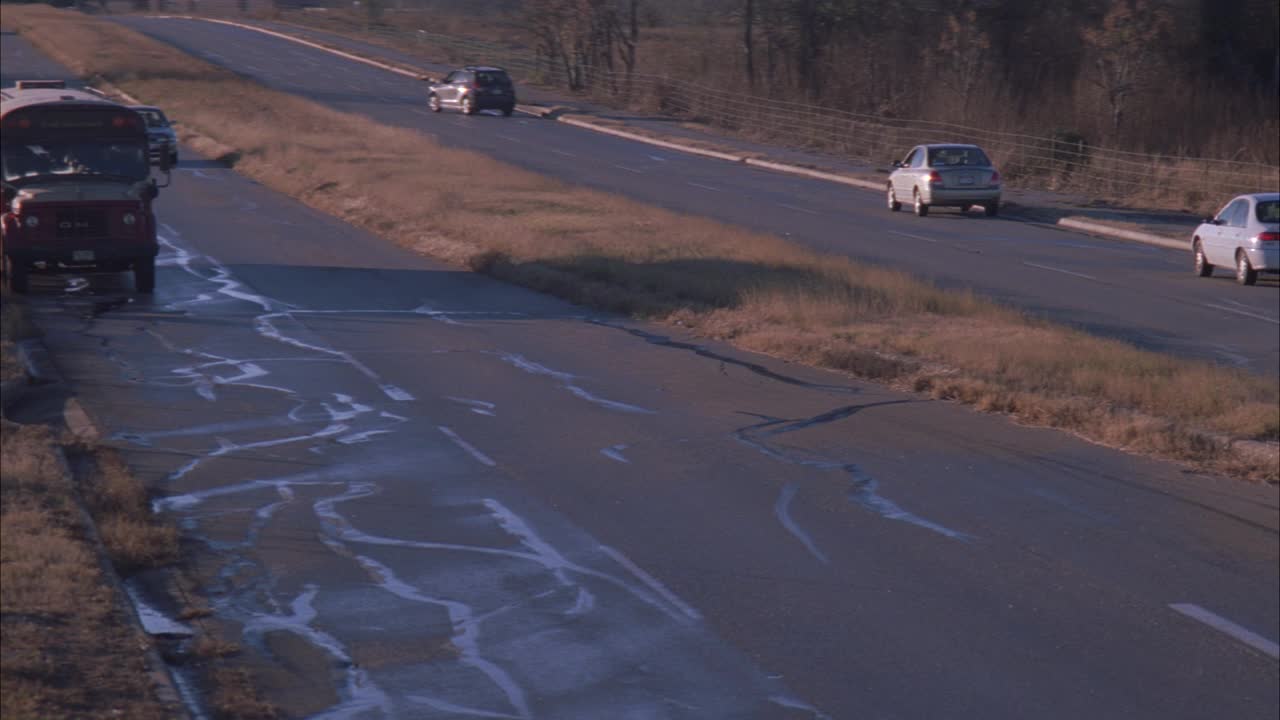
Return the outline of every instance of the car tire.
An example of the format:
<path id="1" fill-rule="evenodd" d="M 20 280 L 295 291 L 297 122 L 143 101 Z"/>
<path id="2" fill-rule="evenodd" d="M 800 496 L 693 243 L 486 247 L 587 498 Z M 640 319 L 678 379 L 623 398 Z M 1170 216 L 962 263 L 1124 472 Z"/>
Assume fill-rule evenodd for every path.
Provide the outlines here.
<path id="1" fill-rule="evenodd" d="M 1254 285 L 1257 280 L 1257 272 L 1251 265 L 1246 254 L 1239 249 L 1236 254 L 1236 280 L 1240 285 L 1249 286 Z"/>
<path id="2" fill-rule="evenodd" d="M 476 111 L 474 98 L 469 95 L 462 98 L 461 105 L 462 112 L 466 115 L 474 115 Z"/>
<path id="3" fill-rule="evenodd" d="M 984 205 L 984 213 L 986 217 L 996 217 L 999 212 L 999 205 L 996 201 L 988 204 Z"/>
<path id="4" fill-rule="evenodd" d="M 442 108 L 441 102 L 438 96 L 434 92 L 428 96 L 428 105 L 430 110 L 437 113 L 441 112 Z"/>
<path id="5" fill-rule="evenodd" d="M 15 262 L 11 257 L 6 255 L 3 261 L 4 281 L 5 287 L 13 294 L 26 294 L 29 290 L 29 272 L 25 265 Z"/>
<path id="6" fill-rule="evenodd" d="M 154 292 L 156 281 L 156 270 L 154 257 L 135 260 L 133 268 L 135 290 L 139 293 L 150 294 Z"/>
<path id="7" fill-rule="evenodd" d="M 1208 277 L 1212 275 L 1214 271 L 1214 266 L 1208 262 L 1207 257 L 1204 253 L 1201 241 L 1197 238 L 1193 244 L 1193 265 L 1195 273 L 1198 277 Z"/>
<path id="8" fill-rule="evenodd" d="M 510 117 L 514 113 L 515 107 L 512 105 L 502 107 L 502 113 L 504 117 Z"/>
<path id="9" fill-rule="evenodd" d="M 897 212 L 901 210 L 901 203 L 897 200 L 895 191 L 891 184 L 887 189 L 887 206 L 890 211 Z"/>
<path id="10" fill-rule="evenodd" d="M 913 212 L 919 217 L 924 217 L 928 215 L 929 209 L 929 205 L 923 202 L 919 190 L 917 189 L 913 191 Z"/>

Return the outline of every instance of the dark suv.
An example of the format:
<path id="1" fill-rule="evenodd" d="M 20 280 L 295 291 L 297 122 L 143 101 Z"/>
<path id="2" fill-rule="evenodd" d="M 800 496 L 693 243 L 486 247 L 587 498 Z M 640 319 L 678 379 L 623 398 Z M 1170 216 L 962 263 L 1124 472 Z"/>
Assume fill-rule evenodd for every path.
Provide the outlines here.
<path id="1" fill-rule="evenodd" d="M 429 89 L 428 102 L 431 109 L 437 113 L 446 107 L 457 108 L 469 115 L 485 109 L 498 109 L 506 116 L 512 115 L 517 102 L 513 83 L 504 69 L 484 66 L 468 66 L 451 72 L 440 81 L 432 81 Z"/>

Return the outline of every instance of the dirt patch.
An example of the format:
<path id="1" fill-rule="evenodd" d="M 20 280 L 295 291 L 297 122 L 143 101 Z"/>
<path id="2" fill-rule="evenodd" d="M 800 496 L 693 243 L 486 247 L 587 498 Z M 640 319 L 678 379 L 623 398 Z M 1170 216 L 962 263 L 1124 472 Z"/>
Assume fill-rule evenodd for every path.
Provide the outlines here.
<path id="1" fill-rule="evenodd" d="M 1261 479 L 1278 477 L 1277 461 L 1242 461 L 1229 448 L 1233 440 L 1275 441 L 1280 433 L 1280 388 L 1274 380 L 1158 354 L 1032 319 L 967 294 L 946 292 L 899 274 L 812 252 L 780 239 L 574 187 L 503 164 L 485 156 L 441 147 L 418 133 L 378 125 L 257 85 L 124 28 L 72 13 L 26 7 L 8 11 L 27 38 L 86 75 L 100 75 L 146 101 L 160 103 L 188 129 L 235 149 L 237 170 L 283 193 L 420 252 L 578 302 L 651 320 L 680 321 L 705 335 L 792 360 L 838 369 L 1078 433 L 1096 441 Z"/>

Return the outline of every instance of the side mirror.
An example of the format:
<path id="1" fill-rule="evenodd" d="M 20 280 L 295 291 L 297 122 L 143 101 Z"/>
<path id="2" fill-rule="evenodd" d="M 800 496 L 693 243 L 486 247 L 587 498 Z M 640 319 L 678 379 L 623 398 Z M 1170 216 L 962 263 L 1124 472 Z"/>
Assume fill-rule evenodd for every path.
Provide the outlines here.
<path id="1" fill-rule="evenodd" d="M 170 145 L 166 143 L 163 146 L 160 154 L 158 166 L 161 172 L 167 173 L 171 170 L 170 160 L 171 158 Z"/>
<path id="2" fill-rule="evenodd" d="M 902 165 L 901 161 L 895 160 L 891 163 L 893 168 L 900 168 L 903 166 Z"/>
<path id="3" fill-rule="evenodd" d="M 155 200 L 159 194 L 159 190 L 158 186 L 154 183 L 149 183 L 145 192 L 146 195 L 149 200 Z"/>
<path id="4" fill-rule="evenodd" d="M 1217 225 L 1218 221 L 1214 217 L 1210 216 L 1205 216 L 1207 217 L 1202 218 L 1202 223 L 1207 224 Z"/>

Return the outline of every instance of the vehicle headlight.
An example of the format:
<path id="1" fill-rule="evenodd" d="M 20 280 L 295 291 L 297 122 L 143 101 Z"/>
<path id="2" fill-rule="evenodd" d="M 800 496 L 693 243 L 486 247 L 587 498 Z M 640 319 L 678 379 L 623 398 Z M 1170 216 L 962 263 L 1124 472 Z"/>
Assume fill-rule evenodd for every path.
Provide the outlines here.
<path id="1" fill-rule="evenodd" d="M 38 227 L 39 223 L 39 218 L 34 215 L 25 216 L 24 221 L 25 226 L 29 228 L 34 228 Z"/>
<path id="2" fill-rule="evenodd" d="M 125 212 L 122 217 L 122 220 L 125 225 L 130 226 L 134 225 L 136 222 L 136 217 L 134 213 L 130 212 Z"/>

